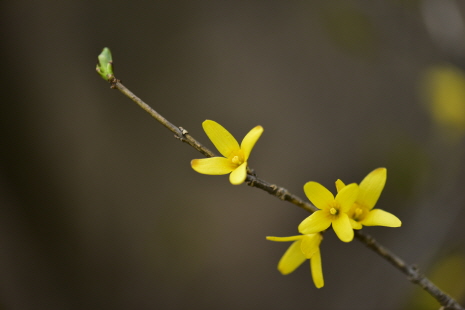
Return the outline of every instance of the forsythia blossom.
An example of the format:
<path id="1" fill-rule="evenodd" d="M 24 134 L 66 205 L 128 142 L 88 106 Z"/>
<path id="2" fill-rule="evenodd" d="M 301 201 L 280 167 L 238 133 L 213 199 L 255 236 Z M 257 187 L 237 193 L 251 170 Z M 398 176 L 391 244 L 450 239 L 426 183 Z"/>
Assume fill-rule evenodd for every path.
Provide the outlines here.
<path id="1" fill-rule="evenodd" d="M 339 239 L 344 242 L 349 242 L 353 240 L 354 234 L 349 217 L 347 213 L 357 198 L 359 190 L 357 184 L 353 183 L 344 187 L 338 193 L 336 197 L 327 189 L 322 185 L 316 182 L 309 182 L 304 185 L 304 191 L 308 198 L 319 210 L 314 213 L 301 222 L 298 228 L 300 233 L 305 234 L 311 234 L 323 231 L 332 226 Z"/>
<path id="2" fill-rule="evenodd" d="M 267 240 L 282 242 L 290 241 L 294 241 L 282 257 L 278 264 L 278 269 L 284 276 L 292 272 L 303 263 L 306 259 L 310 259 L 310 266 L 314 283 L 317 288 L 320 288 L 324 286 L 324 282 L 322 270 L 321 257 L 319 246 L 322 240 L 322 236 L 320 233 L 310 234 L 285 237 L 275 237 L 267 236 Z"/>
<path id="3" fill-rule="evenodd" d="M 191 161 L 192 168 L 199 173 L 211 175 L 221 175 L 230 173 L 230 182 L 234 185 L 242 184 L 245 180 L 247 175 L 247 161 L 253 148 L 263 131 L 262 126 L 257 126 L 250 131 L 244 138 L 240 146 L 235 138 L 223 127 L 219 124 L 211 120 L 205 120 L 202 125 L 207 135 L 218 150 L 224 157 L 216 157 L 201 159 L 195 159 Z"/>
<path id="4" fill-rule="evenodd" d="M 367 175 L 362 181 L 359 186 L 359 193 L 357 199 L 348 212 L 351 223 L 353 229 L 361 229 L 363 225 L 368 226 L 376 226 L 399 227 L 401 226 L 401 221 L 394 215 L 381 209 L 373 209 L 377 202 L 386 182 L 387 172 L 386 168 L 378 168 Z M 347 186 L 340 180 L 336 180 L 336 186 L 339 192 Z"/>

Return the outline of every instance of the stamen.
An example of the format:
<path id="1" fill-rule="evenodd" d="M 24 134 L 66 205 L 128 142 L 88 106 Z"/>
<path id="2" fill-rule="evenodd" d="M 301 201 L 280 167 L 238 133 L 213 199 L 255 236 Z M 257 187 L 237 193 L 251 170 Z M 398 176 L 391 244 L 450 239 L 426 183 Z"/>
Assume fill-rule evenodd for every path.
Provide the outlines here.
<path id="1" fill-rule="evenodd" d="M 237 156 L 235 156 L 231 159 L 232 163 L 239 165 L 242 164 L 240 157 L 236 155 Z"/>
<path id="2" fill-rule="evenodd" d="M 330 212 L 332 215 L 336 215 L 338 212 L 339 211 L 335 208 L 333 206 L 330 210 Z"/>

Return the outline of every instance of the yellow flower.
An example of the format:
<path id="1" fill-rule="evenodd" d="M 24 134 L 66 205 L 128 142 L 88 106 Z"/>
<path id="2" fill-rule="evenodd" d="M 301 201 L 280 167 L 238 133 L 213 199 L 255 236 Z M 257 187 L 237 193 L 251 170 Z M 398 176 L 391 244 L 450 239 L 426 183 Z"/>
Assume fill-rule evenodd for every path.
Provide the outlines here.
<path id="1" fill-rule="evenodd" d="M 454 140 L 451 141 L 457 140 L 463 137 L 465 133 L 465 73 L 459 68 L 448 64 L 432 66 L 425 72 L 422 81 L 422 87 L 421 91 L 430 113 L 433 120 L 438 126 L 442 133 Z"/>
<path id="2" fill-rule="evenodd" d="M 322 185 L 316 182 L 309 182 L 304 185 L 304 191 L 308 198 L 319 210 L 315 212 L 304 220 L 301 223 L 298 228 L 300 233 L 305 234 L 310 234 L 320 232 L 328 228 L 332 225 L 335 232 L 341 241 L 346 242 L 353 241 L 354 233 L 347 213 L 357 198 L 358 192 L 358 185 L 354 183 L 346 186 L 338 193 L 336 197 L 327 189 Z"/>
<path id="3" fill-rule="evenodd" d="M 322 240 L 322 236 L 319 232 L 315 234 L 300 235 L 287 237 L 273 237 L 269 236 L 265 238 L 268 240 L 281 242 L 294 241 L 282 257 L 278 264 L 278 269 L 284 276 L 292 272 L 303 263 L 306 259 L 310 259 L 310 266 L 314 283 L 317 288 L 320 288 L 324 286 L 324 282 L 322 270 L 321 257 L 319 246 Z"/>
<path id="4" fill-rule="evenodd" d="M 373 209 L 377 202 L 386 182 L 387 172 L 386 168 L 378 168 L 368 174 L 362 181 L 359 186 L 359 194 L 355 202 L 350 209 L 348 213 L 353 229 L 361 229 L 362 225 L 369 226 L 376 226 L 399 227 L 401 226 L 401 221 L 394 215 L 381 209 Z M 336 180 L 336 186 L 339 192 L 345 187 L 345 184 L 340 180 Z"/>
<path id="5" fill-rule="evenodd" d="M 247 161 L 253 148 L 263 131 L 262 126 L 257 126 L 250 131 L 244 138 L 240 146 L 235 138 L 223 127 L 219 124 L 211 120 L 207 120 L 202 123 L 203 128 L 207 135 L 218 150 L 224 157 L 216 157 L 201 159 L 195 159 L 191 161 L 192 168 L 199 173 L 211 175 L 221 175 L 230 173 L 230 182 L 234 185 L 242 184 L 245 180 L 247 175 Z"/>

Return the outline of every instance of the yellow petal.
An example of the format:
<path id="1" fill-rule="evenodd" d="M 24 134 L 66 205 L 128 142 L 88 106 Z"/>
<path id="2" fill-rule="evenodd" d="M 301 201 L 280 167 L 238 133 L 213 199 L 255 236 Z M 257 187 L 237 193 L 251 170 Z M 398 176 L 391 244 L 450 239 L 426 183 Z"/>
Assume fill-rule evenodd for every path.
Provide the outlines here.
<path id="1" fill-rule="evenodd" d="M 302 239 L 301 246 L 301 250 L 306 257 L 306 258 L 310 259 L 318 250 L 319 252 L 319 246 L 322 238 L 320 233 L 316 233 L 318 234 L 314 234 L 304 235 Z"/>
<path id="2" fill-rule="evenodd" d="M 282 242 L 294 241 L 302 239 L 305 236 L 303 235 L 295 235 L 297 236 L 281 237 L 267 236 L 266 239 L 271 241 Z"/>
<path id="3" fill-rule="evenodd" d="M 222 126 L 216 122 L 211 120 L 207 120 L 202 123 L 204 130 L 209 138 L 221 154 L 226 157 L 229 158 L 232 152 L 239 150 L 239 145 L 236 139 Z"/>
<path id="4" fill-rule="evenodd" d="M 348 215 L 344 213 L 340 213 L 338 216 L 332 223 L 333 228 L 335 232 L 341 241 L 345 242 L 349 242 L 353 240 L 354 236 L 354 232 L 349 219 Z"/>
<path id="5" fill-rule="evenodd" d="M 362 229 L 363 226 L 360 222 L 356 221 L 353 219 L 349 217 L 350 222 L 353 229 L 359 230 Z"/>
<path id="6" fill-rule="evenodd" d="M 363 225 L 368 226 L 377 226 L 396 227 L 400 227 L 401 225 L 401 221 L 394 215 L 390 213 L 383 210 L 377 209 L 373 209 L 375 210 L 371 210 L 361 222 Z"/>
<path id="7" fill-rule="evenodd" d="M 284 276 L 292 272 L 303 263 L 306 259 L 305 255 L 301 252 L 301 239 L 293 243 L 284 254 L 280 260 L 278 264 L 278 269 Z"/>
<path id="8" fill-rule="evenodd" d="M 362 181 L 359 186 L 359 195 L 357 201 L 360 205 L 364 206 L 370 210 L 375 206 L 382 191 L 385 185 L 387 174 L 386 168 L 378 168 L 368 174 Z"/>
<path id="9" fill-rule="evenodd" d="M 236 169 L 237 165 L 234 165 L 231 161 L 226 158 L 222 157 L 211 157 L 213 158 L 196 159 L 192 160 L 191 163 L 192 168 L 196 171 L 203 174 L 214 175 L 221 175 L 229 173 L 235 169 Z"/>
<path id="10" fill-rule="evenodd" d="M 345 188 L 345 185 L 342 180 L 338 179 L 335 183 L 337 191 L 339 192 L 344 186 Z"/>
<path id="11" fill-rule="evenodd" d="M 339 204 L 342 212 L 347 213 L 352 206 L 357 198 L 359 192 L 358 185 L 354 183 L 353 183 L 346 186 L 339 191 L 335 199 Z"/>
<path id="12" fill-rule="evenodd" d="M 318 210 L 308 217 L 302 221 L 298 227 L 299 232 L 303 234 L 311 234 L 320 232 L 328 228 L 331 224 L 331 219 L 327 214 L 327 213 L 321 210 Z"/>
<path id="13" fill-rule="evenodd" d="M 230 180 L 231 184 L 235 185 L 239 185 L 243 183 L 245 180 L 247 175 L 246 170 L 247 166 L 247 162 L 244 162 L 238 167 L 230 174 Z"/>
<path id="14" fill-rule="evenodd" d="M 334 201 L 334 195 L 327 189 L 322 185 L 316 182 L 307 182 L 304 186 L 304 191 L 309 200 L 314 204 L 317 208 L 322 209 L 328 208 L 330 204 Z"/>
<path id="15" fill-rule="evenodd" d="M 313 281 L 316 287 L 320 288 L 324 286 L 324 281 L 322 269 L 321 255 L 320 251 L 317 251 L 312 257 L 310 261 L 310 265 Z"/>
<path id="16" fill-rule="evenodd" d="M 259 126 L 256 126 L 245 136 L 241 144 L 241 149 L 243 150 L 245 161 L 247 161 L 250 155 L 251 151 L 263 132 L 263 127 Z"/>

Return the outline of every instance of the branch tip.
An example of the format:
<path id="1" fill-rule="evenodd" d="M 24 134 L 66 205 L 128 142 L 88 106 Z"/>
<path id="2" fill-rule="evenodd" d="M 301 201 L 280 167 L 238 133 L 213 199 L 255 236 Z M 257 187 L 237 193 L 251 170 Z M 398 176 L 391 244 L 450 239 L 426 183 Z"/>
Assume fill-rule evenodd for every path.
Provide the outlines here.
<path id="1" fill-rule="evenodd" d="M 110 82 L 114 80 L 113 63 L 111 52 L 109 48 L 105 47 L 102 51 L 98 57 L 98 62 L 96 68 L 96 70 L 102 78 Z M 116 87 L 111 87 L 114 88 Z"/>

